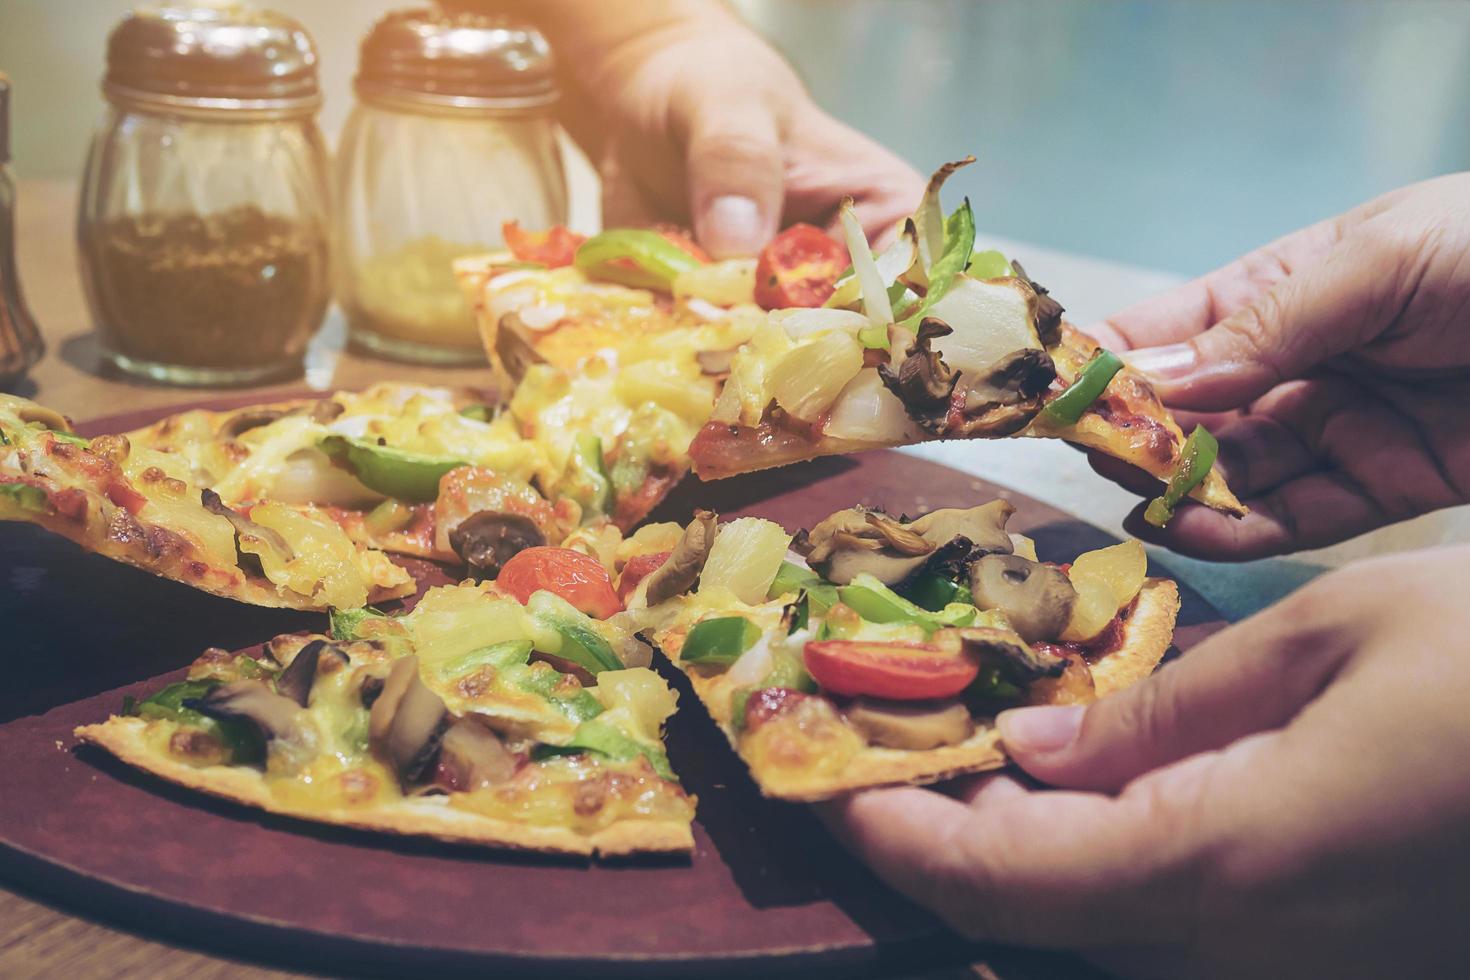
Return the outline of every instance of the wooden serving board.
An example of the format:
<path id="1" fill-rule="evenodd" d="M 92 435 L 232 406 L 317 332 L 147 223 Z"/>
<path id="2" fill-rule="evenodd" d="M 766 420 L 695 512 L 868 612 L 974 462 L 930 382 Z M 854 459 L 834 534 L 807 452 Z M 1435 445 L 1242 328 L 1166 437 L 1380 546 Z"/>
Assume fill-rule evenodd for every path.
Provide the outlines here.
<path id="1" fill-rule="evenodd" d="M 71 730 L 116 711 L 124 694 L 140 695 L 173 678 L 207 645 L 241 649 L 283 631 L 324 628 L 319 615 L 243 607 L 90 555 L 26 525 L 0 525 L 0 649 L 7 682 L 0 686 L 0 873 L 73 907 L 194 945 L 336 972 L 508 969 L 513 975 L 581 973 L 604 975 L 739 975 L 796 972 L 854 976 L 960 963 L 979 955 L 855 864 L 823 831 L 808 808 L 763 800 L 677 671 L 665 669 L 684 707 L 669 724 L 669 755 L 686 788 L 700 798 L 693 857 L 596 863 L 510 854 L 376 836 L 267 815 L 170 786 L 76 743 Z M 809 463 L 709 485 L 690 479 L 658 509 L 655 519 L 687 520 L 695 504 L 729 516 L 762 515 L 795 529 L 857 502 L 912 513 L 1006 497 L 1018 506 L 1011 527 L 1035 536 L 1042 557 L 1065 559 L 1113 540 L 1090 525 L 966 474 L 895 452 Z M 1223 624 L 1214 610 L 1186 587 L 1177 645 L 1185 649 Z M 1051 957 L 1002 975 L 1077 974 Z M 94 432 L 135 427 L 149 418 L 105 419 L 83 428 Z M 446 579 L 434 566 L 413 566 L 425 585 Z M 1013 955 L 984 950 L 996 967 Z"/>

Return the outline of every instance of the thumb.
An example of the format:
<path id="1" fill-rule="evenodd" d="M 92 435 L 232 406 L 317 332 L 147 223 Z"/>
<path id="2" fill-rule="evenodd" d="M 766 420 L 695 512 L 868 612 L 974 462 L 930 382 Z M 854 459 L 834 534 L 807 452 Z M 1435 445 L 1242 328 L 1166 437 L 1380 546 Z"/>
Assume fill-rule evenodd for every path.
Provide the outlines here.
<path id="1" fill-rule="evenodd" d="M 1271 289 L 1207 329 L 1179 343 L 1136 350 L 1125 359 L 1154 382 L 1165 402 L 1175 407 L 1204 411 L 1230 410 L 1246 405 L 1283 381 L 1298 378 L 1323 361 L 1369 343 L 1391 323 L 1401 307 L 1404 289 L 1410 288 L 1399 274 L 1406 264 L 1391 246 L 1367 226 L 1343 239 L 1318 262 L 1290 274 Z"/>
<path id="2" fill-rule="evenodd" d="M 776 233 L 783 205 L 784 164 L 778 120 L 759 100 L 727 101 L 716 110 L 707 99 L 688 136 L 686 164 L 694 229 L 697 240 L 715 259 L 755 255 Z"/>
<path id="3" fill-rule="evenodd" d="M 1284 725 L 1325 686 L 1350 649 L 1329 619 L 1333 605 L 1316 595 L 1322 587 L 1314 583 L 1276 606 L 1214 636 L 1143 682 L 1086 706 L 1025 707 L 1004 712 L 996 719 L 1006 752 L 1027 774 L 1058 787 L 1114 792 L 1145 773 L 1200 752 L 1221 748 L 1244 736 Z"/>

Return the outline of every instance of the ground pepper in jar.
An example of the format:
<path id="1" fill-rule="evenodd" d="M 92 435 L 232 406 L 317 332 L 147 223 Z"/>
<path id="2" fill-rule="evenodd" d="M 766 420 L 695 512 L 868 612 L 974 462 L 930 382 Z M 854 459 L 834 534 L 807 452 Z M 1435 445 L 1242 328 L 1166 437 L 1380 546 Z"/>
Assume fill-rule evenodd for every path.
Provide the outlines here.
<path id="1" fill-rule="evenodd" d="M 254 206 L 242 206 L 210 214 L 127 215 L 109 219 L 94 227 L 85 246 L 91 251 L 92 283 L 99 309 L 108 311 L 106 322 L 99 325 L 106 343 L 118 354 L 143 360 L 198 367 L 248 367 L 297 362 L 324 314 L 328 298 L 326 283 L 328 243 L 321 227 L 312 223 L 269 214 Z"/>

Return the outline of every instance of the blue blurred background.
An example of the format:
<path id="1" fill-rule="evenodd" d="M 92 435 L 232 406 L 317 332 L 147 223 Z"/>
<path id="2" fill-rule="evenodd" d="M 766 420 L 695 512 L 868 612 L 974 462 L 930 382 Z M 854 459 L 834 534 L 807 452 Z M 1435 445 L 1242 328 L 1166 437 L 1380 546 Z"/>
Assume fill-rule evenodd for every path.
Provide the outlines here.
<path id="1" fill-rule="evenodd" d="M 738 6 L 797 64 L 819 102 L 896 149 L 922 170 L 972 152 L 980 159 L 949 185 L 970 196 L 982 228 L 1008 237 L 1183 274 L 1202 272 L 1286 231 L 1339 212 L 1396 186 L 1470 165 L 1470 3 L 1417 0 L 1179 0 L 1143 2 L 1064 0 L 748 0 Z"/>
<path id="2" fill-rule="evenodd" d="M 735 0 L 735 6 L 793 60 L 823 106 L 890 145 L 924 171 L 972 151 L 981 159 L 951 184 L 970 196 L 984 232 L 1183 275 L 1201 272 L 1292 228 L 1329 216 L 1397 185 L 1470 165 L 1470 3 L 1437 0 Z M 0 64 L 16 81 L 16 167 L 21 176 L 70 176 L 80 171 L 87 135 L 102 105 L 98 91 L 106 34 L 132 4 L 127 0 L 0 0 Z M 327 100 L 322 123 L 331 136 L 346 116 L 358 40 L 376 16 L 415 0 L 277 0 L 276 5 L 298 17 L 319 41 Z"/>

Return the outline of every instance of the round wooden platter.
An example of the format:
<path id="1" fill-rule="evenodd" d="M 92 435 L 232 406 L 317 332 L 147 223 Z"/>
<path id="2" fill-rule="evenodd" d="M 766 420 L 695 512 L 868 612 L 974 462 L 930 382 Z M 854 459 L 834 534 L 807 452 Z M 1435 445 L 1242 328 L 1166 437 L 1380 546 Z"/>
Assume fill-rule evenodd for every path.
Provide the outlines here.
<path id="1" fill-rule="evenodd" d="M 956 963 L 978 954 L 860 868 L 830 839 L 807 807 L 763 800 L 678 673 L 664 670 L 680 693 L 681 709 L 668 726 L 669 755 L 686 788 L 700 798 L 691 858 L 588 862 L 504 853 L 377 836 L 266 815 L 165 784 L 76 743 L 71 730 L 117 710 L 125 694 L 139 695 L 174 677 L 206 646 L 245 647 L 283 631 L 323 628 L 320 616 L 250 607 L 221 600 L 94 556 L 26 525 L 0 525 L 0 613 L 7 684 L 0 685 L 0 866 L 4 875 L 73 906 L 193 945 L 330 970 L 511 970 L 512 974 L 719 975 L 801 971 L 850 976 Z M 912 514 L 1005 496 L 1018 506 L 1012 527 L 1035 536 L 1042 557 L 1065 561 L 1112 538 L 1043 504 L 949 468 L 888 451 L 852 458 L 830 459 L 710 484 L 687 479 L 654 518 L 686 521 L 695 506 L 770 518 L 794 530 L 856 502 Z M 1184 649 L 1224 624 L 1202 598 L 1186 588 L 1176 646 Z M 92 432 L 132 428 L 151 419 L 134 416 L 101 420 L 83 428 Z M 425 584 L 445 581 L 443 570 L 418 562 L 413 569 Z"/>

